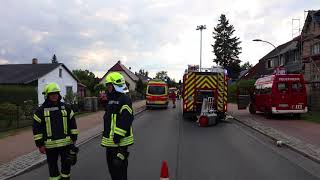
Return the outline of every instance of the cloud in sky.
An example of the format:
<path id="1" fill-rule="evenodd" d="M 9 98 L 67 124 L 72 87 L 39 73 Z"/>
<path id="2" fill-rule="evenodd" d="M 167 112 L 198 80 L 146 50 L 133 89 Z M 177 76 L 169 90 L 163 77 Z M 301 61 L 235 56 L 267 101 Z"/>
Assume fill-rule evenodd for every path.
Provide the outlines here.
<path id="1" fill-rule="evenodd" d="M 209 67 L 213 65 L 212 60 L 214 56 L 212 52 L 212 31 L 221 13 L 224 13 L 236 29 L 235 35 L 240 37 L 242 49 L 241 60 L 250 62 L 254 64 L 265 54 L 272 49 L 270 45 L 252 42 L 252 39 L 259 38 L 264 39 L 279 45 L 291 39 L 291 24 L 292 18 L 300 18 L 302 27 L 305 10 L 317 8 L 319 4 L 318 0 L 311 0 L 307 2 L 298 0 L 285 0 L 281 1 L 275 0 L 204 0 L 200 1 L 188 0 L 137 0 L 133 1 L 127 0 L 109 1 L 94 0 L 90 1 L 78 0 L 33 0 L 27 1 L 11 0 L 2 2 L 0 9 L 1 24 L 0 43 L 0 64 L 9 63 L 31 63 L 32 57 L 37 57 L 41 63 L 49 63 L 53 53 L 57 55 L 59 61 L 64 63 L 71 69 L 89 69 L 101 77 L 113 64 L 120 60 L 128 67 L 132 67 L 133 71 L 138 71 L 141 67 L 150 71 L 152 75 L 161 70 L 167 70 L 169 74 L 177 80 L 181 78 L 187 64 L 199 64 L 199 45 L 200 32 L 195 30 L 197 25 L 206 24 L 208 28 L 203 31 L 203 66 Z"/>

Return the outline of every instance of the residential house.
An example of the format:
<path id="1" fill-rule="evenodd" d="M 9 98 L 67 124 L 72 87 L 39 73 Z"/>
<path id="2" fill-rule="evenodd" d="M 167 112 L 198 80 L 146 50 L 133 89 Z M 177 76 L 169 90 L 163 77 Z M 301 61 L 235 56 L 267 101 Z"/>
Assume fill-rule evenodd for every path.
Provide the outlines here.
<path id="1" fill-rule="evenodd" d="M 304 76 L 307 83 L 307 87 L 309 110 L 314 111 L 320 111 L 320 10 L 316 11 L 309 11 L 304 24 L 301 35 L 303 40 L 302 44 L 303 48 L 302 56 L 304 64 Z"/>
<path id="2" fill-rule="evenodd" d="M 151 77 L 150 79 L 150 77 L 138 74 L 135 75 L 145 84 L 149 82 L 148 81 L 152 79 Z"/>
<path id="3" fill-rule="evenodd" d="M 10 64 L 0 65 L 0 85 L 17 85 L 34 86 L 37 92 L 38 99 L 38 103 L 41 104 L 44 102 L 44 97 L 42 93 L 45 85 L 51 82 L 55 82 L 58 83 L 61 89 L 61 94 L 63 97 L 69 92 L 77 93 L 78 83 L 77 79 L 65 65 L 61 63 L 49 64 L 38 64 L 36 59 L 33 59 L 33 64 Z"/>
<path id="4" fill-rule="evenodd" d="M 130 67 L 129 69 L 122 64 L 121 65 L 121 61 L 118 61 L 114 66 L 110 68 L 107 72 L 102 78 L 100 81 L 101 84 L 105 83 L 105 79 L 107 75 L 111 72 L 117 72 L 121 73 L 124 77 L 126 82 L 129 89 L 129 91 L 135 91 L 136 89 L 136 85 L 139 79 L 139 77 L 132 72 Z"/>
<path id="5" fill-rule="evenodd" d="M 277 47 L 270 52 L 262 58 L 259 61 L 259 62 L 244 75 L 243 74 L 242 78 L 247 79 L 256 79 L 260 77 L 265 75 L 269 75 L 274 73 L 275 68 L 279 67 L 283 67 L 285 68 L 287 73 L 301 73 L 302 69 L 301 54 L 301 37 L 299 36 L 290 41 L 283 44 Z"/>
<path id="6" fill-rule="evenodd" d="M 313 82 L 320 81 L 320 27 L 320 10 L 316 10 L 318 11 L 309 11 L 303 27 L 301 35 L 303 38 L 303 50 L 302 55 L 303 61 L 305 64 L 305 70 L 304 74 L 306 81 L 311 82 Z"/>

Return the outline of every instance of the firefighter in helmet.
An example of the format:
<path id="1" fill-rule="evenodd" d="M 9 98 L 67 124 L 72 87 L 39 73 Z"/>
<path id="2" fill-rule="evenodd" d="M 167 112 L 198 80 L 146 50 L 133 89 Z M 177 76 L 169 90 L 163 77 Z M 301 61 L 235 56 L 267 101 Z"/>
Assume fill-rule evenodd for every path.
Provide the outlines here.
<path id="1" fill-rule="evenodd" d="M 104 128 L 101 146 L 106 147 L 106 155 L 109 172 L 111 176 L 112 180 L 127 180 L 127 176 L 128 158 L 129 154 L 128 150 L 128 146 L 132 145 L 134 142 L 132 127 L 132 122 L 134 118 L 133 114 L 132 105 L 131 99 L 126 94 L 124 94 L 128 92 L 124 77 L 120 73 L 116 72 L 112 72 L 106 76 L 105 82 L 107 86 L 107 98 L 106 111 L 104 117 Z"/>
<path id="2" fill-rule="evenodd" d="M 43 93 L 45 97 L 45 101 L 35 112 L 33 116 L 33 131 L 35 143 L 39 150 L 41 154 L 46 154 L 50 177 L 48 178 L 51 180 L 70 180 L 70 175 L 71 165 L 75 164 L 74 160 L 76 157 L 70 155 L 77 153 L 78 149 L 75 145 L 77 138 L 78 132 L 73 110 L 67 107 L 61 100 L 60 89 L 57 83 L 50 83 L 45 86 Z M 58 164 L 58 159 L 60 155 L 61 161 L 61 171 L 59 171 Z"/>

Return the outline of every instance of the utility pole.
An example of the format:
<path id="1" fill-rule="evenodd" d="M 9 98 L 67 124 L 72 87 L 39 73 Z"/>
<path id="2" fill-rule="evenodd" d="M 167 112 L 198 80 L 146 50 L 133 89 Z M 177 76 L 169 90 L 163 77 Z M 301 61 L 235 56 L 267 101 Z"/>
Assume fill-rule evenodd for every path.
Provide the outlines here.
<path id="1" fill-rule="evenodd" d="M 206 29 L 206 25 L 198 25 L 196 30 L 200 30 L 200 66 L 199 69 L 201 73 L 202 63 L 202 30 Z"/>

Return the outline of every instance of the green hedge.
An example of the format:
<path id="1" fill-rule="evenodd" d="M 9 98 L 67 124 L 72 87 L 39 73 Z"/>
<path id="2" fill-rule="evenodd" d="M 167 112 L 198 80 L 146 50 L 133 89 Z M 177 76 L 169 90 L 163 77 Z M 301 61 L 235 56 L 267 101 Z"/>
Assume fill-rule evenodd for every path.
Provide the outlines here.
<path id="1" fill-rule="evenodd" d="M 9 103 L 17 104 L 21 104 L 25 101 L 32 100 L 36 105 L 38 102 L 38 98 L 37 91 L 35 86 L 31 86 L 15 85 L 0 85 L 0 103 L 11 102 Z"/>
<path id="2" fill-rule="evenodd" d="M 30 100 L 18 106 L 16 104 L 8 103 L 0 103 L 0 132 L 3 131 L 12 130 L 10 129 L 15 129 L 32 125 L 33 119 L 33 114 L 34 110 L 38 107 L 37 104 L 33 104 Z"/>

